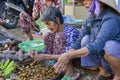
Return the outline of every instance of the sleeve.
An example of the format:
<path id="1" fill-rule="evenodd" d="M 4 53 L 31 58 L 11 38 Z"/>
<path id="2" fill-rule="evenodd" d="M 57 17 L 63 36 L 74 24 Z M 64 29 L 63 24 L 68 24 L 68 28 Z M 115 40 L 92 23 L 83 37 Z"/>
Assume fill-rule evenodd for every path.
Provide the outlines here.
<path id="1" fill-rule="evenodd" d="M 76 50 L 81 48 L 81 42 L 82 38 L 86 35 L 90 35 L 91 31 L 90 30 L 90 26 L 87 24 L 90 24 L 86 21 L 84 25 L 82 27 L 81 32 L 79 37 L 72 46 L 73 47 L 71 48 Z"/>
<path id="2" fill-rule="evenodd" d="M 55 4 L 56 8 L 58 8 L 61 12 L 63 15 L 63 11 L 62 4 L 61 0 L 57 0 L 57 3 Z"/>
<path id="3" fill-rule="evenodd" d="M 99 32 L 97 37 L 95 41 L 94 42 L 89 44 L 86 46 L 88 49 L 90 54 L 97 54 L 95 53 L 101 54 L 99 53 L 103 52 L 103 49 L 105 45 L 106 41 L 115 39 L 115 37 L 118 33 L 119 31 L 118 27 L 119 28 L 117 21 L 115 18 L 107 18 L 109 19 L 105 19 L 102 24 L 100 32 Z"/>

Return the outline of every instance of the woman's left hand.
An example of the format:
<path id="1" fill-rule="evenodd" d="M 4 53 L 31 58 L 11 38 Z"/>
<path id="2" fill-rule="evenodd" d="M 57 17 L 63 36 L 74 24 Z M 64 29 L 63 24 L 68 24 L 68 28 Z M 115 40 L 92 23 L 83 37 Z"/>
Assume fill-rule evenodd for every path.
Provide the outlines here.
<path id="1" fill-rule="evenodd" d="M 55 72 L 60 74 L 61 72 L 65 72 L 67 66 L 70 60 L 70 57 L 67 55 L 70 53 L 65 53 L 63 54 L 59 57 L 59 58 L 57 62 L 54 66 L 55 70 Z"/>
<path id="2" fill-rule="evenodd" d="M 40 61 L 44 60 L 44 57 L 45 55 L 41 53 L 42 54 L 38 54 L 38 52 L 33 50 L 29 52 L 28 55 L 29 56 L 35 60 Z"/>

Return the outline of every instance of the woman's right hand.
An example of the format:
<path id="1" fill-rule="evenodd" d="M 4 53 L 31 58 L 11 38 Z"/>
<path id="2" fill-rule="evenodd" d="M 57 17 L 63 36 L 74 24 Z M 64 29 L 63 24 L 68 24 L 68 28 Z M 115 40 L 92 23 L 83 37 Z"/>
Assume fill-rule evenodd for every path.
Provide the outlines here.
<path id="1" fill-rule="evenodd" d="M 38 54 L 38 52 L 34 50 L 33 50 L 29 52 L 28 55 L 35 60 L 42 61 L 44 58 L 44 54 Z"/>

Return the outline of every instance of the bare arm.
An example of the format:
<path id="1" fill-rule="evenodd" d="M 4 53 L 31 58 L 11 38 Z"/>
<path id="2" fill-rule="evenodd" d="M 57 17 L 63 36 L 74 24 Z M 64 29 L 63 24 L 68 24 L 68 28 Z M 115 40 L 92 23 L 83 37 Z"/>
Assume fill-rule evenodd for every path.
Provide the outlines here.
<path id="1" fill-rule="evenodd" d="M 83 57 L 88 55 L 89 53 L 88 49 L 85 47 L 77 50 L 70 51 L 67 53 L 62 54 L 59 58 L 57 62 L 54 66 L 56 73 L 61 73 L 63 70 L 64 72 L 67 67 L 67 65 L 71 59 Z"/>
<path id="2" fill-rule="evenodd" d="M 66 54 L 69 59 L 71 59 L 83 57 L 88 55 L 89 54 L 89 50 L 85 47 L 82 48 L 77 50 L 70 51 Z"/>
<path id="3" fill-rule="evenodd" d="M 60 55 L 56 55 L 48 54 L 44 54 L 44 59 L 47 60 L 59 60 L 57 59 L 61 56 Z"/>
<path id="4" fill-rule="evenodd" d="M 44 59 L 47 60 L 53 60 L 51 59 L 55 60 L 59 60 L 57 59 L 61 56 L 60 55 L 56 55 L 48 54 L 44 54 Z M 74 49 L 70 49 L 69 52 L 74 51 Z"/>

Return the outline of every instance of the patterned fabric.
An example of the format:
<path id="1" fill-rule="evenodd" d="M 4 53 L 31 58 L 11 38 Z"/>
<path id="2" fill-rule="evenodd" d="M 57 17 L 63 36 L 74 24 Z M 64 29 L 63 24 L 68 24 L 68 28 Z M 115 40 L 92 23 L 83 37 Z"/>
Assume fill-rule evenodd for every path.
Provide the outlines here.
<path id="1" fill-rule="evenodd" d="M 65 35 L 66 34 L 67 41 L 66 39 L 67 42 L 66 47 L 66 51 L 70 50 L 71 48 L 71 47 L 79 37 L 80 35 L 80 31 L 73 27 L 66 25 L 65 24 L 64 30 Z"/>
<path id="2" fill-rule="evenodd" d="M 53 54 L 61 54 L 66 52 L 66 35 L 62 32 L 57 32 L 55 36 L 53 48 Z"/>
<path id="3" fill-rule="evenodd" d="M 29 14 L 21 12 L 20 15 L 20 24 L 22 28 L 23 32 L 30 33 L 30 30 L 37 31 L 39 31 L 39 27 L 38 26 Z"/>
<path id="4" fill-rule="evenodd" d="M 49 54 L 53 54 L 53 46 L 55 35 L 55 33 L 51 33 L 49 32 L 46 36 L 45 34 L 44 41 L 45 46 L 46 44 L 46 49 L 45 53 Z"/>
<path id="5" fill-rule="evenodd" d="M 43 13 L 47 7 L 45 0 L 35 0 L 34 2 L 33 15 L 39 15 L 40 13 L 41 10 L 41 13 Z M 62 13 L 63 13 L 62 5 L 61 0 L 52 0 L 52 1 L 50 5 L 50 6 L 54 6 L 58 8 L 58 10 L 59 8 Z"/>
<path id="6" fill-rule="evenodd" d="M 44 40 L 46 47 L 46 53 L 49 54 L 60 54 L 66 52 L 71 49 L 71 47 L 79 37 L 80 33 L 80 31 L 70 26 L 66 25 L 64 25 L 65 27 L 64 26 L 64 31 L 63 32 L 55 33 L 49 33 L 49 34 L 45 36 Z M 55 50 L 56 49 L 58 50 Z"/>
<path id="7" fill-rule="evenodd" d="M 46 53 L 49 54 L 61 54 L 66 52 L 66 35 L 62 32 L 57 32 L 53 33 L 49 33 L 45 36 L 44 41 L 44 42 L 46 46 Z"/>

